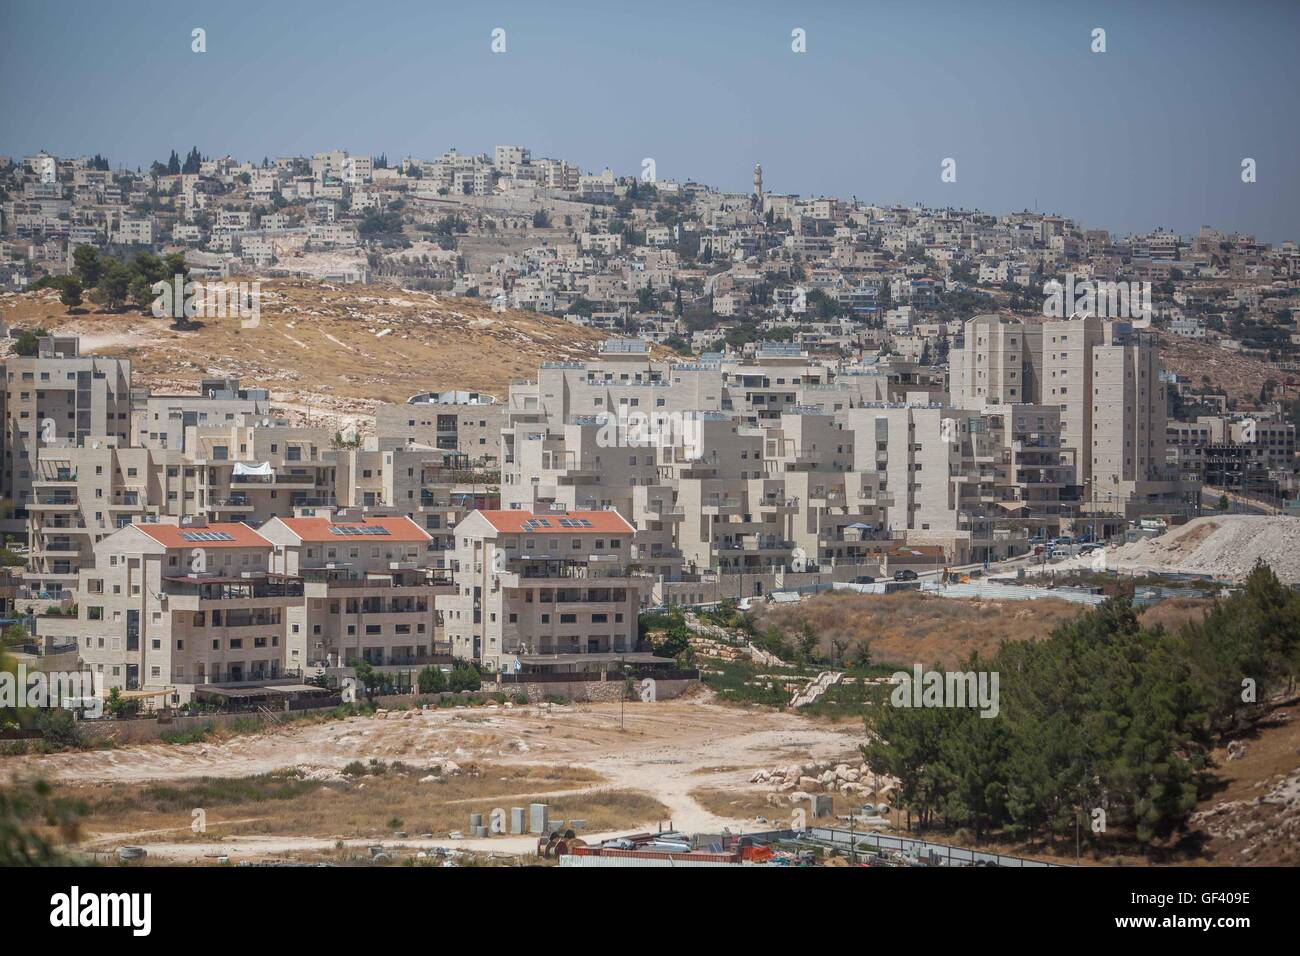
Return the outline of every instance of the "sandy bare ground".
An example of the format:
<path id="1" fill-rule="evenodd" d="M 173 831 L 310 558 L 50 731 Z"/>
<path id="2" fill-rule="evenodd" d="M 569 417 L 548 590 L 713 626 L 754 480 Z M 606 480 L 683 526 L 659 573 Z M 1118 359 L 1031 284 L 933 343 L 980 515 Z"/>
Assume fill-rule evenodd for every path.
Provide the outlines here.
<path id="1" fill-rule="evenodd" d="M 699 787 L 744 790 L 753 771 L 788 762 L 855 758 L 864 730 L 858 722 L 831 726 L 791 714 L 723 706 L 705 697 L 652 703 L 630 702 L 625 705 L 622 730 L 619 704 L 417 711 L 296 726 L 221 742 L 186 745 L 148 744 L 112 750 L 8 758 L 0 766 L 0 779 L 29 774 L 69 783 L 116 781 L 124 783 L 254 775 L 291 767 L 340 769 L 354 760 L 400 760 L 412 764 L 439 759 L 500 764 L 572 765 L 593 770 L 605 779 L 589 788 L 568 788 L 555 794 L 625 788 L 645 792 L 669 807 L 672 826 L 692 833 L 755 828 L 754 821 L 717 816 L 701 807 L 688 793 Z M 169 841 L 167 832 L 102 835 L 95 842 L 144 845 L 154 857 L 191 860 L 223 853 L 243 857 L 334 847 L 334 841 L 293 836 L 232 837 L 210 843 Z M 454 846 L 511 853 L 532 852 L 536 838 L 503 836 L 484 840 L 402 840 L 409 847 Z M 643 821 L 648 827 L 669 821 Z"/>

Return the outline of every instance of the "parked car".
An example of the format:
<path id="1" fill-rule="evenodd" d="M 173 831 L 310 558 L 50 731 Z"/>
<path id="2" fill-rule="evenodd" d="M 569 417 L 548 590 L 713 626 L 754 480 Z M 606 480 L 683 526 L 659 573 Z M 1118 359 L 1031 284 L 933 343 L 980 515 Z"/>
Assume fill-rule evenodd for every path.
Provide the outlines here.
<path id="1" fill-rule="evenodd" d="M 914 581 L 918 579 L 918 574 L 914 570 L 908 569 L 902 569 L 894 573 L 894 581 Z"/>
<path id="2" fill-rule="evenodd" d="M 861 575 L 854 577 L 852 584 L 873 584 L 877 581 L 873 576 L 867 575 Z"/>
<path id="3" fill-rule="evenodd" d="M 1089 554 L 1104 548 L 1103 544 L 1094 542 L 1081 545 L 1078 551 L 1079 555 L 1084 555 Z"/>

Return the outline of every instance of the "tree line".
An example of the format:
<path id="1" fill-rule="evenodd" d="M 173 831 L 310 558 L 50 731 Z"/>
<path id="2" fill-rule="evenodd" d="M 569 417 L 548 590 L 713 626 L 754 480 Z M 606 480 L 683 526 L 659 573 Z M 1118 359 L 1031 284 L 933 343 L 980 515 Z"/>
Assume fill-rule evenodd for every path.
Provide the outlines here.
<path id="1" fill-rule="evenodd" d="M 1127 596 L 1118 596 L 1058 627 L 1042 642 L 1007 642 L 988 661 L 972 656 L 964 669 L 1000 674 L 1000 712 L 988 719 L 971 707 L 892 707 L 886 698 L 868 710 L 864 758 L 874 769 L 900 779 L 896 801 L 920 826 L 971 827 L 977 839 L 995 830 L 1015 838 L 1037 839 L 1079 829 L 1093 837 L 1093 821 L 1132 832 L 1143 848 L 1182 829 L 1210 781 L 1209 753 L 1217 737 L 1250 725 L 1278 695 L 1292 691 L 1300 655 L 1300 595 L 1281 584 L 1268 566 L 1258 563 L 1239 592 L 1214 604 L 1202 619 L 1176 629 L 1143 625 Z"/>
<path id="2" fill-rule="evenodd" d="M 51 288 L 59 291 L 61 303 L 71 308 L 81 305 L 85 295 L 97 304 L 116 311 L 131 302 L 143 309 L 149 309 L 156 297 L 151 288 L 159 281 L 171 281 L 179 274 L 185 282 L 189 269 L 181 252 L 160 256 L 142 250 L 129 259 L 118 259 L 99 252 L 94 246 L 82 244 L 76 247 L 73 254 L 73 266 L 67 276 L 46 275 L 33 285 L 34 289 Z"/>

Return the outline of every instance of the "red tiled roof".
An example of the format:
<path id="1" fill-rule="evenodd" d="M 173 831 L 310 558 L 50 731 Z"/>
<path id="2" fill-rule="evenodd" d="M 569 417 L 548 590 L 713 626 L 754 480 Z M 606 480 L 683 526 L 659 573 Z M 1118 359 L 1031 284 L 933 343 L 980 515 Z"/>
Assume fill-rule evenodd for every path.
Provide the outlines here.
<path id="1" fill-rule="evenodd" d="M 244 523 L 232 522 L 228 523 L 210 523 L 205 526 L 183 526 L 155 523 L 137 523 L 132 526 L 169 549 L 212 548 L 270 548 L 273 544 Z M 220 539 L 197 537 L 206 533 L 216 533 L 229 537 Z"/>
<path id="2" fill-rule="evenodd" d="M 523 533 L 535 532 L 542 533 L 635 533 L 635 528 L 615 510 L 574 511 L 547 513 L 536 515 L 529 511 L 517 510 L 485 510 L 479 512 L 497 531 Z M 562 525 L 562 520 L 570 523 Z"/>
<path id="3" fill-rule="evenodd" d="M 317 542 L 362 541 L 379 542 L 428 542 L 432 537 L 406 516 L 366 516 L 362 521 L 333 521 L 324 517 L 278 518 L 282 524 L 304 541 Z M 359 535 L 337 534 L 330 531 L 331 527 L 346 528 L 381 527 L 388 531 L 387 535 Z"/>

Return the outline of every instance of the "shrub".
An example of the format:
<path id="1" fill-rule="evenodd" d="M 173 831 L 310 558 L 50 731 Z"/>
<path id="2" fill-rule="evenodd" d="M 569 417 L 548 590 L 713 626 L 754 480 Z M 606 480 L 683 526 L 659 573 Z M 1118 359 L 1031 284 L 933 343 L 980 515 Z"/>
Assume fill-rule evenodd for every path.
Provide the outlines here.
<path id="1" fill-rule="evenodd" d="M 35 722 L 36 729 L 42 733 L 45 744 L 52 749 L 70 749 L 82 747 L 83 742 L 80 730 L 72 713 L 62 709 L 41 711 Z"/>
<path id="2" fill-rule="evenodd" d="M 420 671 L 417 677 L 417 686 L 421 694 L 429 694 L 445 691 L 447 682 L 445 676 L 440 668 L 434 665 L 428 665 Z"/>
<path id="3" fill-rule="evenodd" d="M 456 664 L 452 671 L 449 683 L 450 690 L 457 692 L 462 691 L 478 691 L 481 686 L 481 675 L 475 666 L 471 664 Z"/>
<path id="4" fill-rule="evenodd" d="M 214 729 L 211 723 L 204 724 L 187 729 L 168 731 L 163 731 L 160 735 L 160 740 L 165 743 L 172 744 L 187 744 L 200 742 L 210 737 Z"/>

